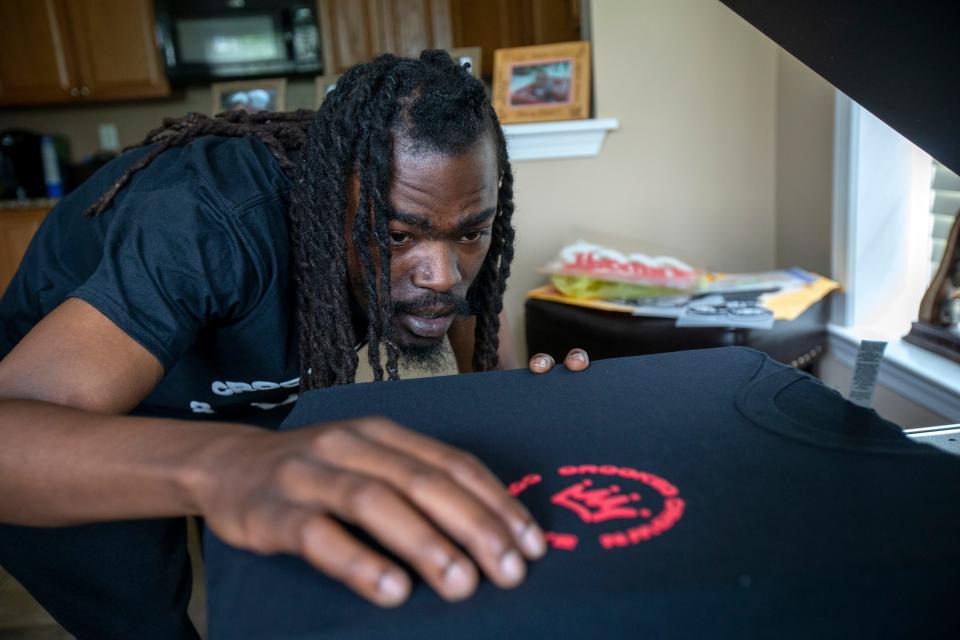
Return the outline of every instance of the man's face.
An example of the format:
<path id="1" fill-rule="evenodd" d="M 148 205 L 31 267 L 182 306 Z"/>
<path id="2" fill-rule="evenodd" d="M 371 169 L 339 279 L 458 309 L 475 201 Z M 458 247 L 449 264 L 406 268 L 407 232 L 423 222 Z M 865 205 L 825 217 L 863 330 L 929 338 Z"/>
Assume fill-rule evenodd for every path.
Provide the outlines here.
<path id="1" fill-rule="evenodd" d="M 394 306 L 393 340 L 409 355 L 426 357 L 440 346 L 454 319 L 468 314 L 467 291 L 480 270 L 490 245 L 492 226 L 496 215 L 498 186 L 498 168 L 492 135 L 484 135 L 468 152 L 455 156 L 412 149 L 401 141 L 394 152 L 394 176 L 389 197 L 395 216 L 388 224 L 391 247 L 391 296 Z M 366 309 L 368 305 L 360 266 L 354 250 L 350 245 L 349 268 L 353 295 Z M 347 222 L 352 224 L 356 209 L 352 207 Z"/>

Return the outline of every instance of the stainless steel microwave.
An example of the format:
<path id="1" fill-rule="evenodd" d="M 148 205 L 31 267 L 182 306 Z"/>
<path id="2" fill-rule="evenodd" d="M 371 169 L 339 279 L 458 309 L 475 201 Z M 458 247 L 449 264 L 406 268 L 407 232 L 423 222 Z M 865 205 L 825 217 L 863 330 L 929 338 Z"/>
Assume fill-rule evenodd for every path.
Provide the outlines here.
<path id="1" fill-rule="evenodd" d="M 310 0 L 155 0 L 157 32 L 168 78 L 174 84 L 188 84 L 230 79 L 271 76 L 316 75 L 323 72 L 320 37 L 315 3 Z"/>

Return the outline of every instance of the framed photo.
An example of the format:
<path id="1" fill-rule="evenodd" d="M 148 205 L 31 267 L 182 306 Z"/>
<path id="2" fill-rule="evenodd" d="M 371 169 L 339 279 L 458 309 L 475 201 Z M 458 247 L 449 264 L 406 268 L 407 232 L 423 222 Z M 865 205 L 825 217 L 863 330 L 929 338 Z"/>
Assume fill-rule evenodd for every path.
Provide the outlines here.
<path id="1" fill-rule="evenodd" d="M 341 75 L 324 75 L 315 77 L 315 107 L 318 108 L 325 98 L 327 94 L 335 88 L 337 82 Z"/>
<path id="2" fill-rule="evenodd" d="M 581 119 L 589 116 L 591 78 L 590 73 L 590 44 L 584 41 L 495 50 L 494 56 L 493 103 L 501 123 L 509 123 Z"/>
<path id="3" fill-rule="evenodd" d="M 462 66 L 465 63 L 470 63 L 470 74 L 476 78 L 480 78 L 482 71 L 481 67 L 482 51 L 481 47 L 462 47 L 456 48 L 446 49 L 453 60 Z"/>
<path id="4" fill-rule="evenodd" d="M 271 78 L 256 80 L 215 83 L 211 86 L 212 94 L 212 108 L 213 114 L 229 111 L 244 111 L 251 113 L 262 111 L 284 111 L 286 107 L 286 78 Z"/>

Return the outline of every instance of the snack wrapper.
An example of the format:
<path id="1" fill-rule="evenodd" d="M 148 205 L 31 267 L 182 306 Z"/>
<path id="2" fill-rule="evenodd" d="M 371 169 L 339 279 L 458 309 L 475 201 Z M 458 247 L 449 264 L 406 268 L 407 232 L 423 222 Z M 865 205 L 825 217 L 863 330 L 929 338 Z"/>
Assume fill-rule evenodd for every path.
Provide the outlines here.
<path id="1" fill-rule="evenodd" d="M 563 280 L 555 277 L 554 283 L 560 290 L 581 291 L 602 285 L 609 287 L 613 282 L 640 288 L 632 291 L 649 291 L 638 296 L 665 295 L 696 290 L 703 273 L 678 259 L 667 256 L 652 257 L 641 253 L 625 254 L 610 248 L 580 240 L 563 248 L 555 259 L 543 268 L 543 272 L 552 276 L 562 276 Z M 583 278 L 603 282 L 598 284 L 586 282 Z M 628 295 L 612 297 L 638 297 L 636 292 Z M 600 297 L 611 297 L 607 295 L 597 296 L 594 292 L 586 295 Z M 568 293 L 583 298 L 583 293 Z"/>

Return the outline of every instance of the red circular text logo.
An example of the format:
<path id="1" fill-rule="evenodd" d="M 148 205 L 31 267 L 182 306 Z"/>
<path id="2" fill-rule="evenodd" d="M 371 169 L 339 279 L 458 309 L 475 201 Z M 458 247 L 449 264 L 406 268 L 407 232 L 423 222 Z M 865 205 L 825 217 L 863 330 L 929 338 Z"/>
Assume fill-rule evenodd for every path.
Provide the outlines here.
<path id="1" fill-rule="evenodd" d="M 686 505 L 675 485 L 657 475 L 628 467 L 586 464 L 561 466 L 555 472 L 567 486 L 550 496 L 552 505 L 571 511 L 582 523 L 589 525 L 604 525 L 604 530 L 594 535 L 598 545 L 605 550 L 632 546 L 658 536 L 672 528 L 682 517 Z M 549 531 L 545 536 L 553 549 L 575 550 L 580 542 L 580 537 L 572 533 Z M 538 474 L 529 474 L 510 484 L 507 489 L 512 496 L 519 496 L 529 488 L 542 482 L 543 478 Z"/>

